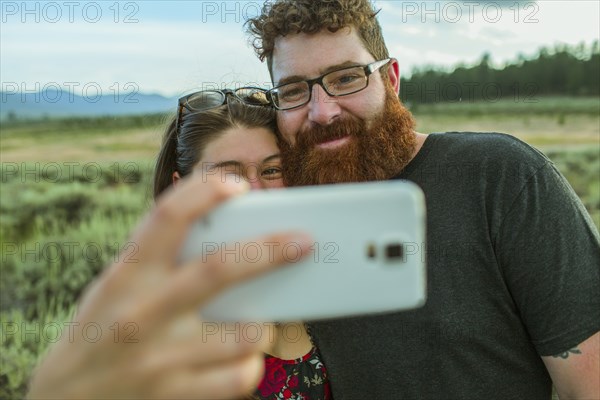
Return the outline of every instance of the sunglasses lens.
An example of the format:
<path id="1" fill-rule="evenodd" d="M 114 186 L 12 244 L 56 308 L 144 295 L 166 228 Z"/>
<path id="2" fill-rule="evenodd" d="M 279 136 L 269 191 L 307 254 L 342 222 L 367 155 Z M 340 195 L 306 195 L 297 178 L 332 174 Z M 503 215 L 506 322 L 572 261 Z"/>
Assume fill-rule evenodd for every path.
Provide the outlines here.
<path id="1" fill-rule="evenodd" d="M 250 87 L 246 88 L 241 88 L 236 90 L 235 94 L 246 103 L 253 105 L 258 105 L 263 106 L 269 104 L 265 91 L 259 88 L 253 88 Z"/>
<path id="2" fill-rule="evenodd" d="M 220 106 L 224 103 L 225 99 L 225 95 L 221 92 L 215 91 L 203 91 L 195 94 L 188 98 L 186 102 L 187 106 L 191 109 L 195 111 L 199 111 L 214 108 Z"/>

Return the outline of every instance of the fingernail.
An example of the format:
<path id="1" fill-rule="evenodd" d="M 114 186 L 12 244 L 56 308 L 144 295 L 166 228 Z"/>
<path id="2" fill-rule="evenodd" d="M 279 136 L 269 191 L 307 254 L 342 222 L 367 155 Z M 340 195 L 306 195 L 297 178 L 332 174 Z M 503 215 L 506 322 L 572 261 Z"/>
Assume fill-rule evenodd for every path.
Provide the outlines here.
<path id="1" fill-rule="evenodd" d="M 311 247 L 313 243 L 311 236 L 305 233 L 299 232 L 294 232 L 290 238 L 290 242 L 296 243 L 302 247 L 307 249 Z"/>

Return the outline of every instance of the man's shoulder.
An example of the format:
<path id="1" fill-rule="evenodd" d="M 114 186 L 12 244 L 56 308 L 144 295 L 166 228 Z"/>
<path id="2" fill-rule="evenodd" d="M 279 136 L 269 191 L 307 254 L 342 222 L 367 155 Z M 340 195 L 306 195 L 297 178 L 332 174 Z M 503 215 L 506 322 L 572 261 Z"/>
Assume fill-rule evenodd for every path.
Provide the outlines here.
<path id="1" fill-rule="evenodd" d="M 529 145 L 516 137 L 509 134 L 497 132 L 450 131 L 442 133 L 433 133 L 429 136 L 437 137 L 440 142 L 445 146 L 460 148 L 464 150 L 474 149 L 479 153 L 483 151 L 492 148 L 499 150 L 515 151 L 514 150 L 530 152 L 532 150 L 539 153 Z"/>
<path id="2" fill-rule="evenodd" d="M 522 164 L 527 164 L 533 167 L 539 167 L 548 163 L 548 158 L 542 153 L 530 145 L 511 135 L 503 133 L 493 132 L 447 132 L 443 133 L 435 133 L 430 135 L 434 140 L 434 144 L 438 151 L 443 153 L 446 160 L 460 160 L 480 163 L 483 162 L 500 165 L 517 163 Z"/>

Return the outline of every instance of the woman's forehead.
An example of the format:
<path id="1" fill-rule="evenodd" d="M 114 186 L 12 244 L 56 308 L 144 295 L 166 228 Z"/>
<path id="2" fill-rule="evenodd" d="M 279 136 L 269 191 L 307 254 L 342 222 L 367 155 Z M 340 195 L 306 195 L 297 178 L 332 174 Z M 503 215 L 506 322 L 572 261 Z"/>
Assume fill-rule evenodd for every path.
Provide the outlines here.
<path id="1" fill-rule="evenodd" d="M 270 129 L 263 127 L 259 127 L 249 128 L 236 126 L 228 129 L 208 144 L 203 152 L 202 160 L 211 162 L 234 161 L 244 164 L 251 163 L 261 163 L 267 158 L 279 153 L 277 142 L 275 135 Z"/>

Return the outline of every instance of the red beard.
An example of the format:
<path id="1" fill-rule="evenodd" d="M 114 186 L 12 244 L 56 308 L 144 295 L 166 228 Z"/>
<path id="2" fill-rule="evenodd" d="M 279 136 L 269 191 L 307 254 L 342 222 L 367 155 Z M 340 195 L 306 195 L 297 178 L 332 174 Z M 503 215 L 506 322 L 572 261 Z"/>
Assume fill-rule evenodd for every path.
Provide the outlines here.
<path id="1" fill-rule="evenodd" d="M 400 173 L 411 159 L 416 145 L 416 138 L 413 130 L 415 123 L 411 114 L 400 102 L 391 87 L 386 87 L 386 96 L 384 110 L 372 120 L 371 126 L 368 130 L 365 120 L 350 116 L 326 126 L 317 125 L 311 129 L 300 131 L 296 138 L 296 144 L 292 145 L 285 141 L 280 144 L 283 169 L 283 178 L 286 186 L 296 186 L 353 182 L 359 182 L 390 179 Z M 319 148 L 315 145 L 348 136 L 350 140 L 339 148 L 327 149 Z"/>

